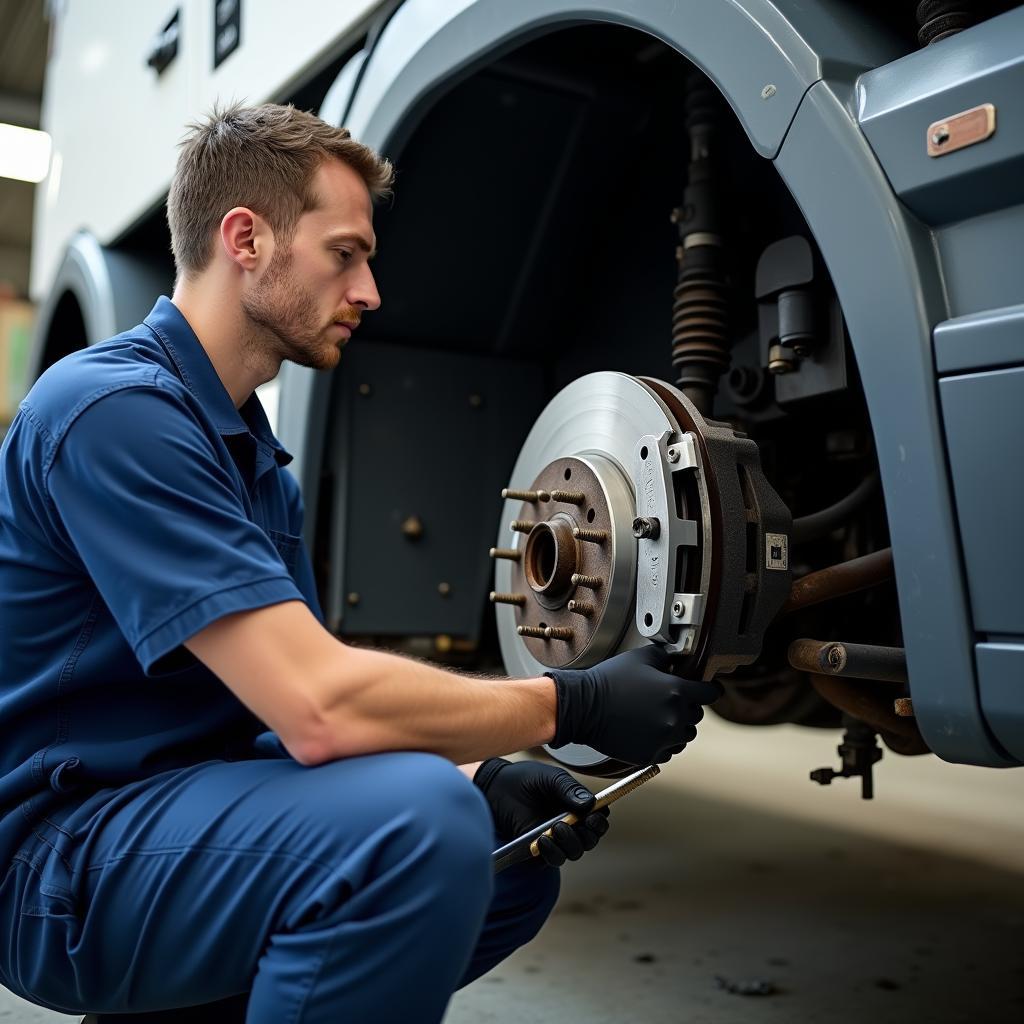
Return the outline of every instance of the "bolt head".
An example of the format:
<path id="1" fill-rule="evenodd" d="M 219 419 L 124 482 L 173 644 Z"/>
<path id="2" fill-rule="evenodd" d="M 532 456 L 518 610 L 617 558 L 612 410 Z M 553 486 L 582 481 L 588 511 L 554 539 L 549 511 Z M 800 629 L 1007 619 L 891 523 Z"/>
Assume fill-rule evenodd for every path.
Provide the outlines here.
<path id="1" fill-rule="evenodd" d="M 347 596 L 347 601 L 348 605 L 353 607 L 357 606 L 360 602 L 360 595 L 356 592 L 350 592 Z"/>
<path id="2" fill-rule="evenodd" d="M 669 462 L 674 464 L 679 461 L 680 455 L 678 449 L 674 448 L 669 448 L 667 451 L 667 457 Z"/>
<path id="3" fill-rule="evenodd" d="M 760 95 L 763 100 L 767 100 L 774 96 L 777 92 L 777 87 L 771 83 L 767 83 L 762 89 Z"/>
<path id="4" fill-rule="evenodd" d="M 682 602 L 675 602 L 672 606 L 672 612 L 673 616 L 678 617 L 682 616 L 684 611 L 684 606 Z"/>
<path id="5" fill-rule="evenodd" d="M 947 127 L 943 126 L 934 131 L 931 136 L 931 141 L 933 145 L 941 145 L 948 141 L 950 134 Z"/>
<path id="6" fill-rule="evenodd" d="M 451 592 L 451 587 L 449 583 L 445 582 L 438 583 L 438 593 L 443 597 L 448 597 Z"/>

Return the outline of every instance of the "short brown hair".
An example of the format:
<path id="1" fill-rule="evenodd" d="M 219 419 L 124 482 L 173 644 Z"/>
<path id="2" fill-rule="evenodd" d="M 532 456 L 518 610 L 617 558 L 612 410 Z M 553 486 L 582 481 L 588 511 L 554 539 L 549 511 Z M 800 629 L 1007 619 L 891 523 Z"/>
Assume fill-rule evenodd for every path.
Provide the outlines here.
<path id="1" fill-rule="evenodd" d="M 392 165 L 370 148 L 352 139 L 347 129 L 332 126 L 311 113 L 298 110 L 293 105 L 265 104 L 249 107 L 236 103 L 220 109 L 216 105 L 207 120 L 187 125 L 189 132 L 183 140 L 166 204 L 172 249 L 178 273 L 192 279 L 210 263 L 214 233 L 225 213 L 236 206 L 247 206 L 265 218 L 280 241 L 289 245 L 302 213 L 318 208 L 318 199 L 310 184 L 319 166 L 328 158 L 337 158 L 359 173 L 374 199 L 389 196 L 394 174 Z"/>

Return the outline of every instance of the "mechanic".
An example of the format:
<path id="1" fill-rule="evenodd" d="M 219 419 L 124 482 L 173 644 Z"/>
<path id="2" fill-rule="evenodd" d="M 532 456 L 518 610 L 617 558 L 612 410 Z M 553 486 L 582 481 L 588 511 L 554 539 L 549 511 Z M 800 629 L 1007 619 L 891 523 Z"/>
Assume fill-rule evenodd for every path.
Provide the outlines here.
<path id="1" fill-rule="evenodd" d="M 302 531 L 300 492 L 253 389 L 276 376 L 283 359 L 323 371 L 336 367 L 344 342 L 380 301 L 369 262 L 374 250 L 372 202 L 390 191 L 392 166 L 341 130 L 291 107 L 232 105 L 189 127 L 167 199 L 177 284 L 138 327 L 54 363 L 28 393 L 0 451 L 0 855 L 0 981 L 15 993 L 57 1011 L 123 1015 L 119 1020 L 290 1022 L 440 1022 L 452 991 L 478 977 L 535 935 L 557 899 L 559 865 L 593 847 L 608 825 L 591 792 L 559 768 L 499 756 L 541 744 L 584 743 L 632 764 L 663 762 L 686 745 L 718 685 L 676 678 L 659 647 L 646 646 L 585 670 L 558 670 L 530 680 L 464 676 L 396 655 L 343 644 L 324 627 Z M 491 849 L 564 809 L 578 812 L 581 824 L 557 826 L 539 859 L 493 875 Z M 457 277 L 437 259 L 445 239 L 423 239 L 424 273 L 434 274 L 439 301 L 459 302 Z"/>

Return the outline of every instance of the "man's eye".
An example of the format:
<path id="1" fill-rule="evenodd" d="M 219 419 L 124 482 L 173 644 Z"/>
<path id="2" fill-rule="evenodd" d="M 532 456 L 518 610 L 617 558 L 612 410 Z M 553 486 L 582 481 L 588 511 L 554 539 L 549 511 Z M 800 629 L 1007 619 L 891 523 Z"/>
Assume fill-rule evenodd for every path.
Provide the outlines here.
<path id="1" fill-rule="evenodd" d="M 354 255 L 351 251 L 345 250 L 335 250 L 340 261 L 344 264 L 348 263 Z"/>

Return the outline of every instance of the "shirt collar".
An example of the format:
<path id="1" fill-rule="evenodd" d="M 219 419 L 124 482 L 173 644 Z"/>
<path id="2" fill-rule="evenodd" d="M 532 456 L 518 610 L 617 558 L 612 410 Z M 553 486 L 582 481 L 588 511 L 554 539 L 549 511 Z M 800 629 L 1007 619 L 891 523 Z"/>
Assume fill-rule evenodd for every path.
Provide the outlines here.
<path id="1" fill-rule="evenodd" d="M 258 443 L 268 446 L 278 465 L 285 466 L 294 459 L 275 437 L 258 396 L 254 391 L 239 409 L 235 405 L 198 338 L 182 313 L 168 297 L 160 296 L 144 323 L 154 332 L 174 363 L 181 378 L 211 419 L 222 437 L 250 433 Z"/>

